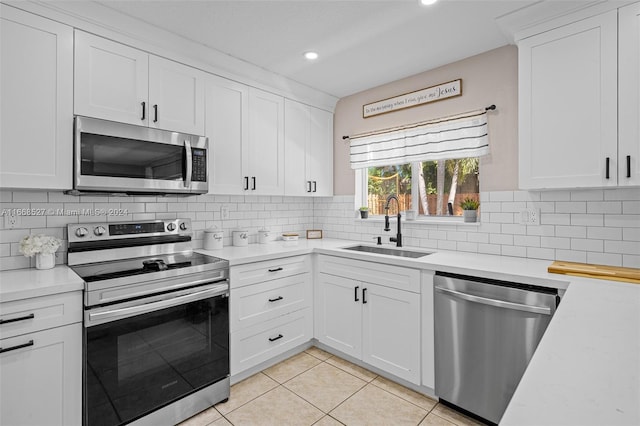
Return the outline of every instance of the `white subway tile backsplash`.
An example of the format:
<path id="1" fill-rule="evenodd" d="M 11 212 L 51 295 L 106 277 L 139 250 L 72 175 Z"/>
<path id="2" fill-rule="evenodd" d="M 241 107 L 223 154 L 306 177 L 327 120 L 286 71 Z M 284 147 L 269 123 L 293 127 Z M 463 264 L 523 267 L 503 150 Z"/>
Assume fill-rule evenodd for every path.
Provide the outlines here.
<path id="1" fill-rule="evenodd" d="M 615 266 L 622 266 L 623 260 L 621 254 L 607 253 L 587 252 L 587 263 L 596 264 Z"/>
<path id="2" fill-rule="evenodd" d="M 429 224 L 403 221 L 403 234 L 406 244 L 433 250 L 452 250 L 552 260 L 556 259 L 581 262 L 596 261 L 607 264 L 639 265 L 640 259 L 637 247 L 640 243 L 640 197 L 633 188 L 610 190 L 581 190 L 545 192 L 501 191 L 481 193 L 481 218 L 479 224 Z M 158 197 L 152 196 L 130 197 L 76 197 L 57 192 L 22 192 L 0 191 L 0 207 L 53 209 L 54 214 L 22 218 L 27 225 L 18 230 L 0 229 L 0 260 L 0 269 L 33 266 L 33 262 L 16 253 L 19 239 L 31 232 L 40 232 L 65 238 L 67 223 L 186 217 L 192 219 L 194 228 L 194 247 L 201 247 L 203 230 L 215 224 L 225 232 L 225 243 L 231 244 L 231 230 L 246 226 L 253 233 L 263 226 L 277 233 L 288 231 L 304 233 L 306 229 L 323 229 L 325 238 L 341 238 L 373 243 L 373 237 L 381 235 L 386 243 L 391 233 L 382 232 L 382 222 L 358 220 L 353 195 L 316 198 L 277 196 L 230 195 L 204 195 L 184 197 Z M 540 208 L 542 225 L 519 225 L 518 214 L 522 208 Z M 107 208 L 124 210 L 121 216 L 97 215 L 97 210 Z M 221 221 L 220 210 L 224 204 L 229 210 L 232 219 Z M 64 262 L 67 254 L 61 249 L 57 262 Z"/>

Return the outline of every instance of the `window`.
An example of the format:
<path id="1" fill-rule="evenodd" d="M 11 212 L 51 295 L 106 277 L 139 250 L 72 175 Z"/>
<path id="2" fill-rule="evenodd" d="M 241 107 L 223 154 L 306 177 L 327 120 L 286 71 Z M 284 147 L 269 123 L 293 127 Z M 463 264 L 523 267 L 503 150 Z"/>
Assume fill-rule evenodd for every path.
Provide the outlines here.
<path id="1" fill-rule="evenodd" d="M 471 198 L 479 200 L 479 159 L 475 157 L 467 158 L 417 162 L 397 165 L 371 167 L 357 171 L 361 176 L 357 181 L 356 195 L 360 194 L 362 205 L 367 205 L 371 215 L 385 215 L 384 206 L 389 195 L 396 195 L 400 202 L 400 210 L 415 210 L 420 217 L 449 217 L 462 216 L 462 210 L 459 203 L 465 198 Z M 396 203 L 391 203 L 389 214 L 397 214 Z"/>

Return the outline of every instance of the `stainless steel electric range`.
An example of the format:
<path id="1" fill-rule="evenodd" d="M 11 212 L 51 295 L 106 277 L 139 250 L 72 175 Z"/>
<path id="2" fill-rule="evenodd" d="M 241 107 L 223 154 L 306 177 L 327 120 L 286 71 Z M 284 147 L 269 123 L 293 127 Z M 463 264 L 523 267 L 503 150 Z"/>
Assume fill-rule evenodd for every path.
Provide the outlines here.
<path id="1" fill-rule="evenodd" d="M 188 219 L 68 224 L 68 264 L 85 282 L 84 313 L 84 359 L 83 416 L 85 425 L 162 424 L 175 424 L 229 397 L 229 326 L 228 303 L 229 289 L 227 261 L 193 252 L 191 223 Z"/>

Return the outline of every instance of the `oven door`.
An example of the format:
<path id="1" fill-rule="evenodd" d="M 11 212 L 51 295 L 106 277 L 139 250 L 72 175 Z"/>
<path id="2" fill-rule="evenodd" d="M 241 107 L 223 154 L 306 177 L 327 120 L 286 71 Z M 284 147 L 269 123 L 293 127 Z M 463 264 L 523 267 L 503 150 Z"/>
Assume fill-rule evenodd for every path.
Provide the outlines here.
<path id="1" fill-rule="evenodd" d="M 108 306 L 85 310 L 85 336 L 84 407 L 85 425 L 118 425 L 128 423 L 229 376 L 229 344 L 228 283 L 227 281 Z"/>
<path id="2" fill-rule="evenodd" d="M 74 189 L 78 190 L 97 191 L 129 192 L 178 193 L 206 193 L 208 188 L 207 179 L 207 154 L 208 142 L 206 137 L 202 137 L 78 116 L 75 119 Z"/>

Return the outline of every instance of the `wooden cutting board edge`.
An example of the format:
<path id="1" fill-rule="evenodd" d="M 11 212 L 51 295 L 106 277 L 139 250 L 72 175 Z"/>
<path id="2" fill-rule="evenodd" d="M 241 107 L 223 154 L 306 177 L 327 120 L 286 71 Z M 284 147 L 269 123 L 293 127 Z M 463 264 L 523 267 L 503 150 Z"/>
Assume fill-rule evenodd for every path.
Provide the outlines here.
<path id="1" fill-rule="evenodd" d="M 611 280 L 636 284 L 640 284 L 640 269 L 634 268 L 618 267 L 571 262 L 559 261 L 554 261 L 548 268 L 548 273 L 553 273 L 577 276 L 595 279 Z"/>

